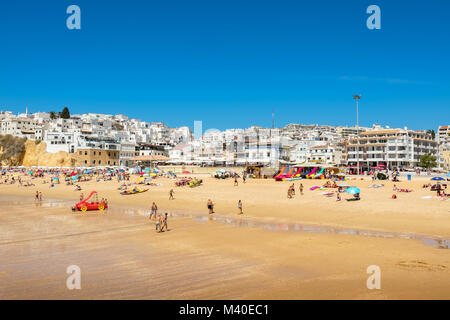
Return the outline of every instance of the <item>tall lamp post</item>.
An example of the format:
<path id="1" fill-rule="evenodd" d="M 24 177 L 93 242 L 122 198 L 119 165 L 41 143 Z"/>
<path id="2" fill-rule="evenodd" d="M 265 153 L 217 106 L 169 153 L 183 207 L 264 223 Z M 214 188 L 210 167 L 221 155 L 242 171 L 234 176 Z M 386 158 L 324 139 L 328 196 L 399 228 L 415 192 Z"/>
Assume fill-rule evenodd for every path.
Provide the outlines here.
<path id="1" fill-rule="evenodd" d="M 356 102 L 356 110 L 357 134 L 357 150 L 356 154 L 357 158 L 357 175 L 359 175 L 360 168 L 359 167 L 359 138 L 358 140 L 359 132 L 359 101 L 361 98 L 361 96 L 359 95 L 354 95 L 353 98 Z"/>

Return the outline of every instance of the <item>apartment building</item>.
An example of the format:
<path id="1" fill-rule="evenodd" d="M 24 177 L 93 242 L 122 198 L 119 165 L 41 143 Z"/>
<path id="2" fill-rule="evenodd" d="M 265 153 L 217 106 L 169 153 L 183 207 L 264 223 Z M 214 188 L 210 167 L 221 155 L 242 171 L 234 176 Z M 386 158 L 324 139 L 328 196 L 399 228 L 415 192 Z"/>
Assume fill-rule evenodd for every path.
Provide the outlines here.
<path id="1" fill-rule="evenodd" d="M 120 144 L 116 140 L 110 139 L 101 139 L 85 136 L 79 136 L 77 143 L 77 147 L 75 152 L 76 164 L 78 166 L 119 166 Z"/>
<path id="2" fill-rule="evenodd" d="M 338 165 L 342 163 L 342 149 L 337 146 L 329 144 L 324 145 L 319 145 L 309 148 L 307 156 L 307 163 L 329 164 Z"/>
<path id="3" fill-rule="evenodd" d="M 360 133 L 359 135 L 350 137 L 347 149 L 348 164 L 355 166 L 359 157 L 359 162 L 366 168 L 374 167 L 380 164 L 384 164 L 390 169 L 408 167 L 412 168 L 417 167 L 421 156 L 425 154 L 437 155 L 437 142 L 433 140 L 432 136 L 424 131 L 414 131 L 406 128 L 402 129 L 395 129 L 376 127 L 372 130 Z"/>
<path id="4" fill-rule="evenodd" d="M 5 135 L 9 134 L 15 136 L 28 139 L 35 140 L 37 135 L 40 138 L 42 138 L 43 131 L 42 126 L 38 124 L 36 120 L 28 118 L 23 118 L 16 117 L 12 118 L 6 118 L 0 121 L 0 134 Z"/>
<path id="5" fill-rule="evenodd" d="M 446 125 L 448 126 L 439 126 L 436 135 L 436 139 L 439 145 L 438 162 L 440 167 L 446 169 L 446 170 L 450 170 L 450 125 Z"/>

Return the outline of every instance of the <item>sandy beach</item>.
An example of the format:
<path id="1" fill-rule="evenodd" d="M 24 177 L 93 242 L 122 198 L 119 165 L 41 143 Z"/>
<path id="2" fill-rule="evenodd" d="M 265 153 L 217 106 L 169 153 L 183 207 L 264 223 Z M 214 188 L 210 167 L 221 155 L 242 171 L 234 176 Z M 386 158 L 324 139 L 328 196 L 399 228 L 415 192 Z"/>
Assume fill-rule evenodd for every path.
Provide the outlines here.
<path id="1" fill-rule="evenodd" d="M 361 188 L 361 201 L 354 202 L 340 201 L 322 194 L 323 190 L 309 190 L 314 186 L 322 186 L 324 180 L 309 180 L 276 182 L 272 179 L 249 179 L 235 187 L 232 179 L 222 180 L 203 178 L 204 184 L 196 188 L 174 187 L 174 180 L 159 178 L 154 180 L 160 186 L 149 186 L 150 190 L 144 193 L 126 196 L 119 195 L 117 180 L 79 183 L 85 195 L 94 190 L 109 201 L 110 208 L 103 215 L 91 211 L 84 215 L 70 211 L 70 207 L 78 201 L 80 193 L 71 186 L 61 184 L 51 188 L 39 178 L 33 179 L 34 187 L 0 184 L 0 299 L 391 299 L 450 299 L 450 252 L 447 248 L 450 237 L 450 202 L 437 199 L 434 192 L 422 188 L 428 177 L 399 182 L 377 181 L 381 188 L 368 188 L 373 182 L 367 177 L 363 180 L 348 180 L 348 184 Z M 169 232 L 156 233 L 154 223 L 147 218 L 152 201 L 157 203 L 160 213 L 169 212 Z M 66 267 L 78 264 L 82 273 L 82 290 L 68 290 L 65 283 L 68 276 Z M 381 290 L 369 290 L 365 284 L 369 275 L 366 271 L 371 264 L 381 268 Z M 410 193 L 396 192 L 398 199 L 391 199 L 394 184 L 400 188 L 413 189 Z M 205 204 L 209 198 L 215 203 L 215 213 L 210 217 Z M 287 189 L 294 182 L 296 194 L 292 199 L 287 199 Z M 43 203 L 33 201 L 35 190 L 42 191 Z M 238 215 L 237 200 L 242 200 L 244 215 Z M 169 200 L 169 189 L 174 189 L 175 200 Z M 304 184 L 304 195 L 299 194 L 299 184 Z"/>

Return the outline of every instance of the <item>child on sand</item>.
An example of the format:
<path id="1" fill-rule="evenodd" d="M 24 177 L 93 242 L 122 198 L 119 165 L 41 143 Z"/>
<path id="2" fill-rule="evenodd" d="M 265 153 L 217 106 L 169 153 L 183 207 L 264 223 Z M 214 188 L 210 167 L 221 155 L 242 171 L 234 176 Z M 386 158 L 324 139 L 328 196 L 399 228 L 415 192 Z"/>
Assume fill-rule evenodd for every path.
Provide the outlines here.
<path id="1" fill-rule="evenodd" d="M 240 212 L 239 213 L 239 214 L 243 214 L 242 205 L 242 203 L 240 199 L 238 202 L 238 208 Z"/>

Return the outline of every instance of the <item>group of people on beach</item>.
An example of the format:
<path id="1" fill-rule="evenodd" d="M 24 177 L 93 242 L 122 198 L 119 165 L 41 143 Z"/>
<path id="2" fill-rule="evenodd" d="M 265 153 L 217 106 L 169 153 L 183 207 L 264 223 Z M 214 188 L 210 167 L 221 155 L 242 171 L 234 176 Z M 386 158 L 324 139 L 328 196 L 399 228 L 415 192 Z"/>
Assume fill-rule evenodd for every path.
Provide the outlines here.
<path id="1" fill-rule="evenodd" d="M 163 216 L 158 214 L 158 208 L 155 202 L 153 202 L 151 207 L 151 211 L 149 217 L 150 221 L 153 218 L 155 221 L 155 228 L 158 233 L 166 231 L 170 231 L 168 229 L 168 213 L 166 212 Z"/>
<path id="2" fill-rule="evenodd" d="M 289 186 L 287 194 L 287 196 L 289 199 L 293 198 L 293 197 L 295 194 L 295 185 L 293 182 L 293 184 Z M 303 184 L 300 184 L 299 189 L 300 195 L 303 195 Z"/>
<path id="3" fill-rule="evenodd" d="M 37 201 L 41 202 L 42 200 L 42 192 L 36 191 L 35 196 L 35 201 Z"/>

